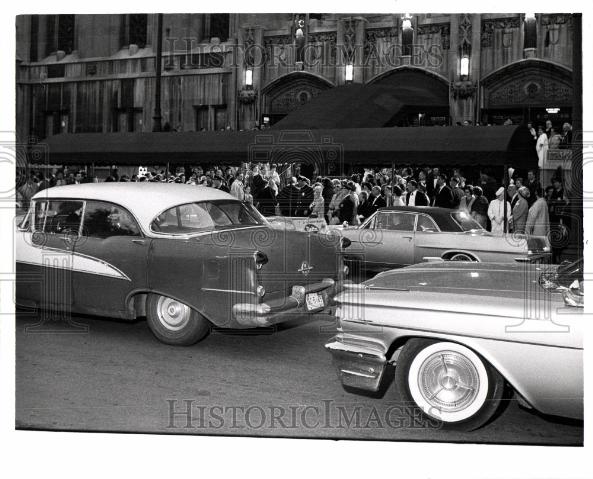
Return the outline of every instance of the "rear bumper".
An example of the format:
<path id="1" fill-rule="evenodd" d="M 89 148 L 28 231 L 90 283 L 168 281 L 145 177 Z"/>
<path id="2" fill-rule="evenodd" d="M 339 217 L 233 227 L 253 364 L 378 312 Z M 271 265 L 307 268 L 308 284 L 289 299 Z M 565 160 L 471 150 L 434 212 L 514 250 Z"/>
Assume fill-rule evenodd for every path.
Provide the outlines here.
<path id="1" fill-rule="evenodd" d="M 322 312 L 335 304 L 334 298 L 344 287 L 344 281 L 336 281 L 330 278 L 325 278 L 320 282 L 301 287 L 293 287 L 293 291 L 291 295 L 287 297 L 256 304 L 250 303 L 239 303 L 234 305 L 232 309 L 234 318 L 242 327 L 258 327 L 267 326 L 285 321 L 299 315 L 306 314 L 312 314 Z M 315 309 L 308 310 L 305 304 L 306 295 L 310 293 L 319 293 L 323 299 L 323 307 Z"/>
<path id="2" fill-rule="evenodd" d="M 387 363 L 385 346 L 381 343 L 361 338 L 349 338 L 347 341 L 342 334 L 338 334 L 327 343 L 325 347 L 332 355 L 334 365 L 337 369 L 338 376 L 344 386 L 376 392 L 379 389 L 382 377 Z"/>

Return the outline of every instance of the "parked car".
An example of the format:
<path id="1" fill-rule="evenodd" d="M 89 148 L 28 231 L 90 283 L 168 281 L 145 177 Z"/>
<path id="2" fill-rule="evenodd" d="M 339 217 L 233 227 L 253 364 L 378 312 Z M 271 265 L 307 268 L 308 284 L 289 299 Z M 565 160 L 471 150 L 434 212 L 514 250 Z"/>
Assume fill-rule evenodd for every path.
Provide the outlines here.
<path id="1" fill-rule="evenodd" d="M 494 262 L 546 261 L 552 256 L 549 240 L 545 237 L 538 237 L 515 234 L 503 236 L 493 235 L 484 229 L 464 211 L 433 207 L 388 207 L 380 209 L 359 226 L 329 227 L 338 230 L 353 242 L 345 258 L 351 262 L 357 262 L 367 271 L 378 272 L 422 262 L 428 259 L 463 261 Z"/>
<path id="2" fill-rule="evenodd" d="M 216 189 L 174 184 L 138 183 L 104 183 L 63 186 L 44 190 L 33 197 L 31 207 L 16 232 L 17 302 L 24 305 L 128 319 L 146 315 L 150 328 L 157 338 L 166 343 L 189 345 L 207 336 L 211 325 L 230 328 L 249 328 L 274 324 L 299 314 L 319 312 L 326 309 L 341 286 L 344 272 L 339 239 L 303 232 L 274 229 L 252 206 Z"/>
<path id="3" fill-rule="evenodd" d="M 436 420 L 445 426 L 468 430 L 479 427 L 492 418 L 500 406 L 504 388 L 507 383 L 521 404 L 547 414 L 579 419 L 583 418 L 583 302 L 582 277 L 570 285 L 544 288 L 539 276 L 550 274 L 549 268 L 543 265 L 454 262 L 421 264 L 382 273 L 363 283 L 349 287 L 337 296 L 338 334 L 325 345 L 332 354 L 342 385 L 355 390 L 379 391 L 388 363 L 395 364 L 395 385 L 403 400 L 419 408 L 429 420 Z"/>

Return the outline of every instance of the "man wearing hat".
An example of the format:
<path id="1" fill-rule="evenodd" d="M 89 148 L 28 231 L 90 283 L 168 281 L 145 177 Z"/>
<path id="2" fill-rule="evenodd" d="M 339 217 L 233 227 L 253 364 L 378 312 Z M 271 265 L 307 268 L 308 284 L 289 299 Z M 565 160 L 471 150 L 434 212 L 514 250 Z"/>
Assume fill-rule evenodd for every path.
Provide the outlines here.
<path id="1" fill-rule="evenodd" d="M 310 206 L 313 201 L 314 197 L 314 192 L 312 188 L 309 183 L 309 179 L 304 176 L 299 176 L 298 179 L 297 185 L 299 192 L 295 216 L 300 217 L 305 217 L 309 216 L 310 212 Z"/>
<path id="2" fill-rule="evenodd" d="M 491 231 L 494 235 L 503 236 L 505 229 L 504 215 L 505 201 L 506 201 L 507 221 L 508 226 L 508 218 L 511 214 L 511 209 L 510 204 L 508 201 L 504 200 L 505 192 L 505 188 L 501 187 L 496 192 L 496 198 L 490 202 L 488 209 L 488 216 L 491 222 Z"/>
<path id="3" fill-rule="evenodd" d="M 528 215 L 529 208 L 528 199 L 530 195 L 530 190 L 523 185 L 518 191 L 516 200 L 512 209 L 512 218 L 513 232 L 515 233 L 524 234 Z"/>
<path id="4" fill-rule="evenodd" d="M 348 194 L 342 201 L 339 206 L 339 222 L 342 223 L 346 222 L 351 225 L 356 223 L 355 219 L 357 212 L 357 203 L 356 186 L 352 181 L 348 181 L 346 188 L 348 190 Z"/>

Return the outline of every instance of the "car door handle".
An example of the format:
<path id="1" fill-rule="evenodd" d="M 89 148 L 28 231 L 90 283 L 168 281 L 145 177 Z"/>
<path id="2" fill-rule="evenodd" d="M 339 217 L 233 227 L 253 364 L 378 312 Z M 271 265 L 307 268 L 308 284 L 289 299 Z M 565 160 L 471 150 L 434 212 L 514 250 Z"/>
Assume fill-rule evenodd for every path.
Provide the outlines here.
<path id="1" fill-rule="evenodd" d="M 132 241 L 134 244 L 143 245 L 145 244 L 145 241 L 141 239 L 133 239 Z"/>
<path id="2" fill-rule="evenodd" d="M 411 236 L 404 236 L 401 238 L 406 239 L 412 240 L 414 238 Z"/>

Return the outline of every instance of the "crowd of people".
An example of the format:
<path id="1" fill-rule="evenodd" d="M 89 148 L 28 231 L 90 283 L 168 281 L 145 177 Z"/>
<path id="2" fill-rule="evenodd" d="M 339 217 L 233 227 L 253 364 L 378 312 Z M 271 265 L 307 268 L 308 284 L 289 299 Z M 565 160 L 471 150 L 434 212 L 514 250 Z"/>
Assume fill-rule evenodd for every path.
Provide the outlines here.
<path id="1" fill-rule="evenodd" d="M 158 182 L 183 183 L 225 191 L 242 201 L 252 203 L 265 216 L 311 217 L 324 218 L 328 224 L 343 224 L 358 225 L 380 208 L 387 206 L 432 206 L 464 210 L 484 228 L 500 236 L 506 231 L 546 236 L 550 234 L 550 224 L 563 224 L 563 210 L 568 204 L 560 172 L 552 180 L 552 184 L 544 189 L 538 180 L 536 171 L 530 170 L 525 179 L 515 174 L 513 169 L 509 169 L 510 183 L 506 191 L 494 177 L 482 170 L 471 182 L 467 180 L 459 168 L 446 172 L 437 167 L 384 169 L 367 170 L 363 173 L 339 178 L 316 176 L 313 181 L 302 173 L 297 165 L 260 163 L 251 165 L 203 168 L 199 167 L 172 174 L 163 171 L 148 171 L 142 175 L 119 175 L 116 169 L 103 181 L 112 182 Z M 28 176 L 17 189 L 17 201 L 25 207 L 36 192 L 54 186 L 100 181 L 96 176 L 87 175 L 84 170 L 62 169 L 47 175 L 37 172 Z M 505 226 L 505 200 L 507 222 Z"/>

